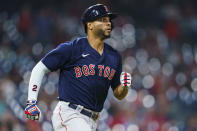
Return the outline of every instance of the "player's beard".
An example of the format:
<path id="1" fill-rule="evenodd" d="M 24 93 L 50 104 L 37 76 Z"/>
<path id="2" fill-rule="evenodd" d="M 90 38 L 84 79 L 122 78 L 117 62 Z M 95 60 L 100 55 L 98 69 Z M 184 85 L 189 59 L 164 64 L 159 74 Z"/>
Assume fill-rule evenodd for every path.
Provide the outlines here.
<path id="1" fill-rule="evenodd" d="M 109 34 L 105 33 L 105 31 L 101 29 L 99 31 L 98 29 L 97 35 L 103 40 L 108 39 L 106 38 L 110 38 L 110 32 Z"/>

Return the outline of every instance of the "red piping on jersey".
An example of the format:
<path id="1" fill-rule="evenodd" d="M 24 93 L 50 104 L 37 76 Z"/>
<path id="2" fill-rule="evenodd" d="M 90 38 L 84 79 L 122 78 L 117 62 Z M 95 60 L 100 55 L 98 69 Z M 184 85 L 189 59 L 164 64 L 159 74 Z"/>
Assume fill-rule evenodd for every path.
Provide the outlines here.
<path id="1" fill-rule="evenodd" d="M 67 126 L 63 124 L 63 120 L 60 112 L 61 110 L 61 106 L 60 104 L 59 111 L 59 115 L 61 119 L 61 124 L 64 128 L 65 126 L 66 131 L 67 131 Z"/>

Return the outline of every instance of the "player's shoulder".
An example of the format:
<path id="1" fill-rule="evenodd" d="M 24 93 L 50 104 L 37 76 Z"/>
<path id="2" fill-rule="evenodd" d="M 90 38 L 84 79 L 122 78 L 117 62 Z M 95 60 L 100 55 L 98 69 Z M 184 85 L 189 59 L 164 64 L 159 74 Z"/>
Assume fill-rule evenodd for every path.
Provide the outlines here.
<path id="1" fill-rule="evenodd" d="M 84 37 L 77 37 L 77 38 L 70 40 L 72 41 L 67 41 L 60 44 L 59 45 L 58 47 L 60 48 L 64 48 L 67 47 L 65 48 L 69 47 L 73 47 L 82 43 L 84 43 L 86 38 Z"/>
<path id="2" fill-rule="evenodd" d="M 74 45 L 77 45 L 82 44 L 87 42 L 87 37 L 78 37 L 74 39 L 70 42 Z"/>

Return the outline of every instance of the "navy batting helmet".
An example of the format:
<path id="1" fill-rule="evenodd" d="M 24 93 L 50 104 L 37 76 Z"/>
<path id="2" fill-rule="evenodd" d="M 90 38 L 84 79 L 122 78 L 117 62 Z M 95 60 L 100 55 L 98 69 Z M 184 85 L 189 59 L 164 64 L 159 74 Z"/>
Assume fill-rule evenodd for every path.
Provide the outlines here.
<path id="1" fill-rule="evenodd" d="M 86 9 L 82 15 L 82 22 L 84 26 L 85 32 L 86 34 L 87 32 L 87 27 L 86 23 L 92 21 L 93 21 L 101 17 L 108 16 L 111 18 L 109 19 L 113 19 L 118 16 L 116 15 L 118 14 L 116 14 L 109 12 L 109 10 L 106 5 L 100 4 L 95 4 L 97 5 L 93 5 Z"/>

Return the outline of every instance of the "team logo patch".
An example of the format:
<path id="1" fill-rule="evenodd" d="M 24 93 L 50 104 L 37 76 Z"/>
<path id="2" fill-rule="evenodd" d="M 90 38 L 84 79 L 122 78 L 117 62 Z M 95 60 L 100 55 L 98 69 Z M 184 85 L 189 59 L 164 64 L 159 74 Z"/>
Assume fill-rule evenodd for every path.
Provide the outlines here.
<path id="1" fill-rule="evenodd" d="M 82 54 L 83 59 L 84 58 L 88 56 L 89 55 L 91 54 Z"/>
<path id="2" fill-rule="evenodd" d="M 109 12 L 109 11 L 108 7 L 104 5 L 105 11 L 108 12 Z"/>

